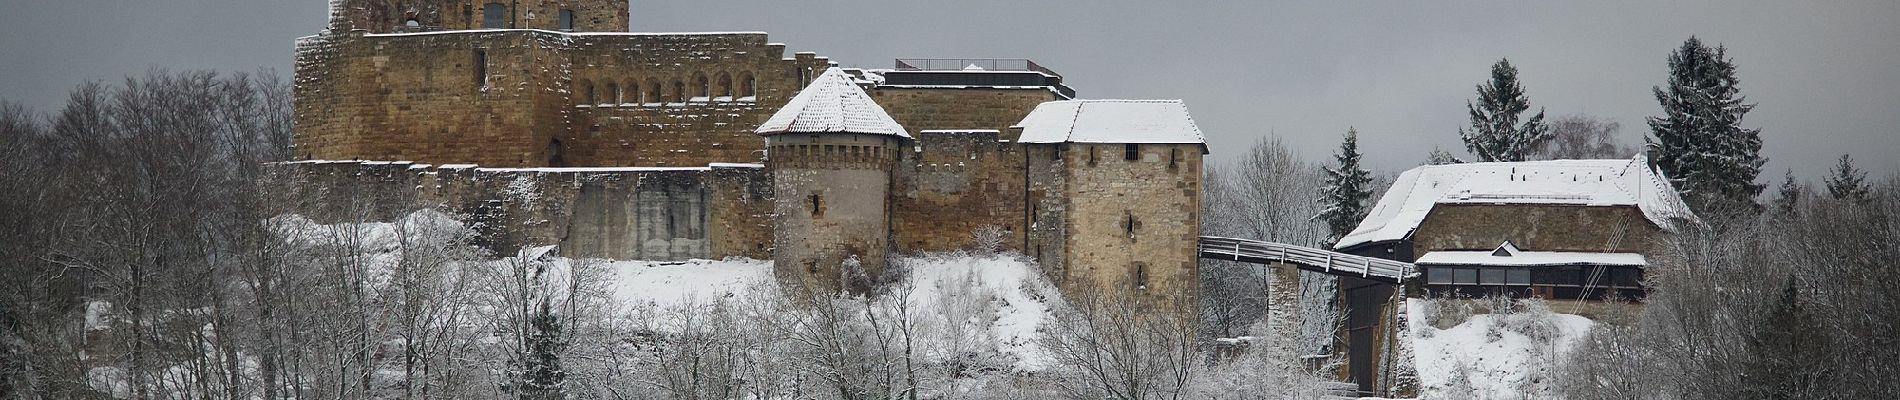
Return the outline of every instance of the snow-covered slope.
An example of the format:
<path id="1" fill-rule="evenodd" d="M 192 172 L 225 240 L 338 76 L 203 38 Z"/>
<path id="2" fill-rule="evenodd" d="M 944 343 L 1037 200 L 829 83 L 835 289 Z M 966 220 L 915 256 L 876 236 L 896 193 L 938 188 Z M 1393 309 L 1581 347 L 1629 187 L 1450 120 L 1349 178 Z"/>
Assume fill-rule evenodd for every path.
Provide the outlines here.
<path id="1" fill-rule="evenodd" d="M 1550 313 L 1547 308 L 1535 304 L 1510 313 L 1471 315 L 1461 323 L 1445 329 L 1437 329 L 1430 323 L 1442 313 L 1463 314 L 1441 309 L 1434 299 L 1414 299 L 1407 302 L 1407 319 L 1414 360 L 1420 386 L 1420 397 L 1426 399 L 1530 399 L 1550 397 L 1553 378 L 1562 358 L 1595 324 L 1592 320 L 1576 315 Z"/>

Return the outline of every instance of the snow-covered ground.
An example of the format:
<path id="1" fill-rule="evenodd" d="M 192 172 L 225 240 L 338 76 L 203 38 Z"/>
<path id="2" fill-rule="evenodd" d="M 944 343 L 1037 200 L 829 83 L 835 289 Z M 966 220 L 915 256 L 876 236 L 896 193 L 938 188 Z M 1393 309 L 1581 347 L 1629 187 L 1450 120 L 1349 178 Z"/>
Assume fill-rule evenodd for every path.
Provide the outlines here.
<path id="1" fill-rule="evenodd" d="M 1473 314 L 1456 325 L 1441 330 L 1431 325 L 1433 321 L 1447 315 L 1454 317 L 1465 313 L 1450 309 L 1461 306 L 1452 301 L 1415 299 L 1407 301 L 1407 320 L 1422 399 L 1523 399 L 1548 398 L 1562 356 L 1595 325 L 1595 321 L 1576 315 L 1550 313 L 1540 302 L 1521 302 L 1518 310 L 1500 314 Z"/>
<path id="2" fill-rule="evenodd" d="M 724 260 L 691 260 L 683 262 L 625 261 L 608 262 L 602 265 L 611 275 L 611 295 L 628 306 L 647 305 L 661 307 L 678 305 L 693 301 L 730 296 L 745 296 L 749 291 L 761 288 L 772 279 L 771 262 L 742 258 L 733 258 Z"/>
<path id="3" fill-rule="evenodd" d="M 955 357 L 990 357 L 1019 371 L 1040 370 L 1049 362 L 1036 345 L 1037 330 L 1050 311 L 1045 296 L 1057 296 L 1054 289 L 1037 278 L 1034 264 L 1013 255 L 972 256 L 959 254 L 893 258 L 893 262 L 907 266 L 911 270 L 910 292 L 886 295 L 890 297 L 903 296 L 925 334 L 919 346 L 938 361 Z M 669 309 L 717 298 L 753 298 L 758 290 L 776 290 L 770 261 L 733 258 L 722 260 L 693 260 L 682 262 L 608 261 L 598 265 L 609 272 L 612 297 L 626 306 Z M 574 260 L 558 260 L 562 264 L 572 264 Z"/>

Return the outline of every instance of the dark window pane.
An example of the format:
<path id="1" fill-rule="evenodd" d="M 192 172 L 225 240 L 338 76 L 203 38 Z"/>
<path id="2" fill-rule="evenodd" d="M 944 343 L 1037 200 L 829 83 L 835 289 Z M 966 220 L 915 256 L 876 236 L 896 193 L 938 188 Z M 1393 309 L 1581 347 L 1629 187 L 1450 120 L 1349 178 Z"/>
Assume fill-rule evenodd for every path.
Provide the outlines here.
<path id="1" fill-rule="evenodd" d="M 483 21 L 482 28 L 487 29 L 499 29 L 505 27 L 506 8 L 505 5 L 498 3 L 486 3 L 483 8 Z"/>
<path id="2" fill-rule="evenodd" d="M 559 28 L 564 31 L 570 31 L 574 30 L 574 11 L 570 10 L 560 10 L 559 21 Z"/>
<path id="3" fill-rule="evenodd" d="M 1453 283 L 1452 274 L 1451 270 L 1446 268 L 1432 268 L 1426 270 L 1427 274 L 1427 282 L 1431 284 L 1449 284 Z"/>
<path id="4" fill-rule="evenodd" d="M 1530 270 L 1526 269 L 1513 269 L 1507 271 L 1506 283 L 1512 285 L 1530 285 Z"/>
<path id="5" fill-rule="evenodd" d="M 1477 270 L 1473 269 L 1454 269 L 1454 283 L 1459 284 L 1477 284 L 1478 282 Z"/>
<path id="6" fill-rule="evenodd" d="M 1486 285 L 1501 285 L 1505 283 L 1505 270 L 1501 269 L 1482 269 L 1480 272 L 1480 283 Z"/>

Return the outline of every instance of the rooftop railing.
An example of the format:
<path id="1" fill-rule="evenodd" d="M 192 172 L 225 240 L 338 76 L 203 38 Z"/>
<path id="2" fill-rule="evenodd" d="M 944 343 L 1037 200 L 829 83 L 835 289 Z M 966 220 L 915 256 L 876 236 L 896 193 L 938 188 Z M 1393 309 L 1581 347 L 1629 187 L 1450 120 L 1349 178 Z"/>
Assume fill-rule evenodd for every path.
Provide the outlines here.
<path id="1" fill-rule="evenodd" d="M 987 58 L 967 59 L 945 58 L 901 58 L 895 60 L 895 69 L 901 71 L 960 71 L 974 69 L 990 71 L 1030 71 L 1043 73 L 1058 77 L 1062 75 L 1039 65 L 1030 59 L 999 59 Z"/>

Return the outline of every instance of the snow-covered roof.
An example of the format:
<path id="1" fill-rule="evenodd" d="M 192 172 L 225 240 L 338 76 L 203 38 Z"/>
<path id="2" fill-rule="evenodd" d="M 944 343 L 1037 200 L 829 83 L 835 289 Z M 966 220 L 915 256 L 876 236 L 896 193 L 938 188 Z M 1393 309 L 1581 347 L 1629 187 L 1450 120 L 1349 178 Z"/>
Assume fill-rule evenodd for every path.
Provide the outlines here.
<path id="1" fill-rule="evenodd" d="M 911 138 L 903 127 L 893 120 L 882 107 L 875 103 L 867 93 L 854 82 L 852 77 L 834 66 L 826 70 L 755 131 L 762 136 L 789 133 L 851 133 L 892 135 L 907 138 Z"/>
<path id="2" fill-rule="evenodd" d="M 1019 141 L 1025 143 L 1181 143 L 1206 144 L 1203 136 L 1181 100 L 1068 100 L 1047 102 L 1039 105 L 1015 126 L 1023 129 Z"/>
<path id="3" fill-rule="evenodd" d="M 1665 176 L 1650 167 L 1645 155 L 1639 154 L 1631 160 L 1567 160 L 1454 164 L 1417 167 L 1400 175 L 1356 229 L 1341 239 L 1335 248 L 1344 249 L 1368 243 L 1405 239 L 1409 237 L 1437 204 L 1532 204 L 1598 206 L 1637 206 L 1652 223 L 1665 230 L 1674 230 L 1677 219 L 1695 221 L 1695 217 Z"/>
<path id="4" fill-rule="evenodd" d="M 1583 265 L 1647 266 L 1645 257 L 1638 253 L 1549 252 L 1539 251 L 1519 251 L 1509 256 L 1498 256 L 1492 251 L 1434 251 L 1420 257 L 1413 264 L 1422 266 L 1441 265 L 1482 266 L 1538 266 Z"/>

